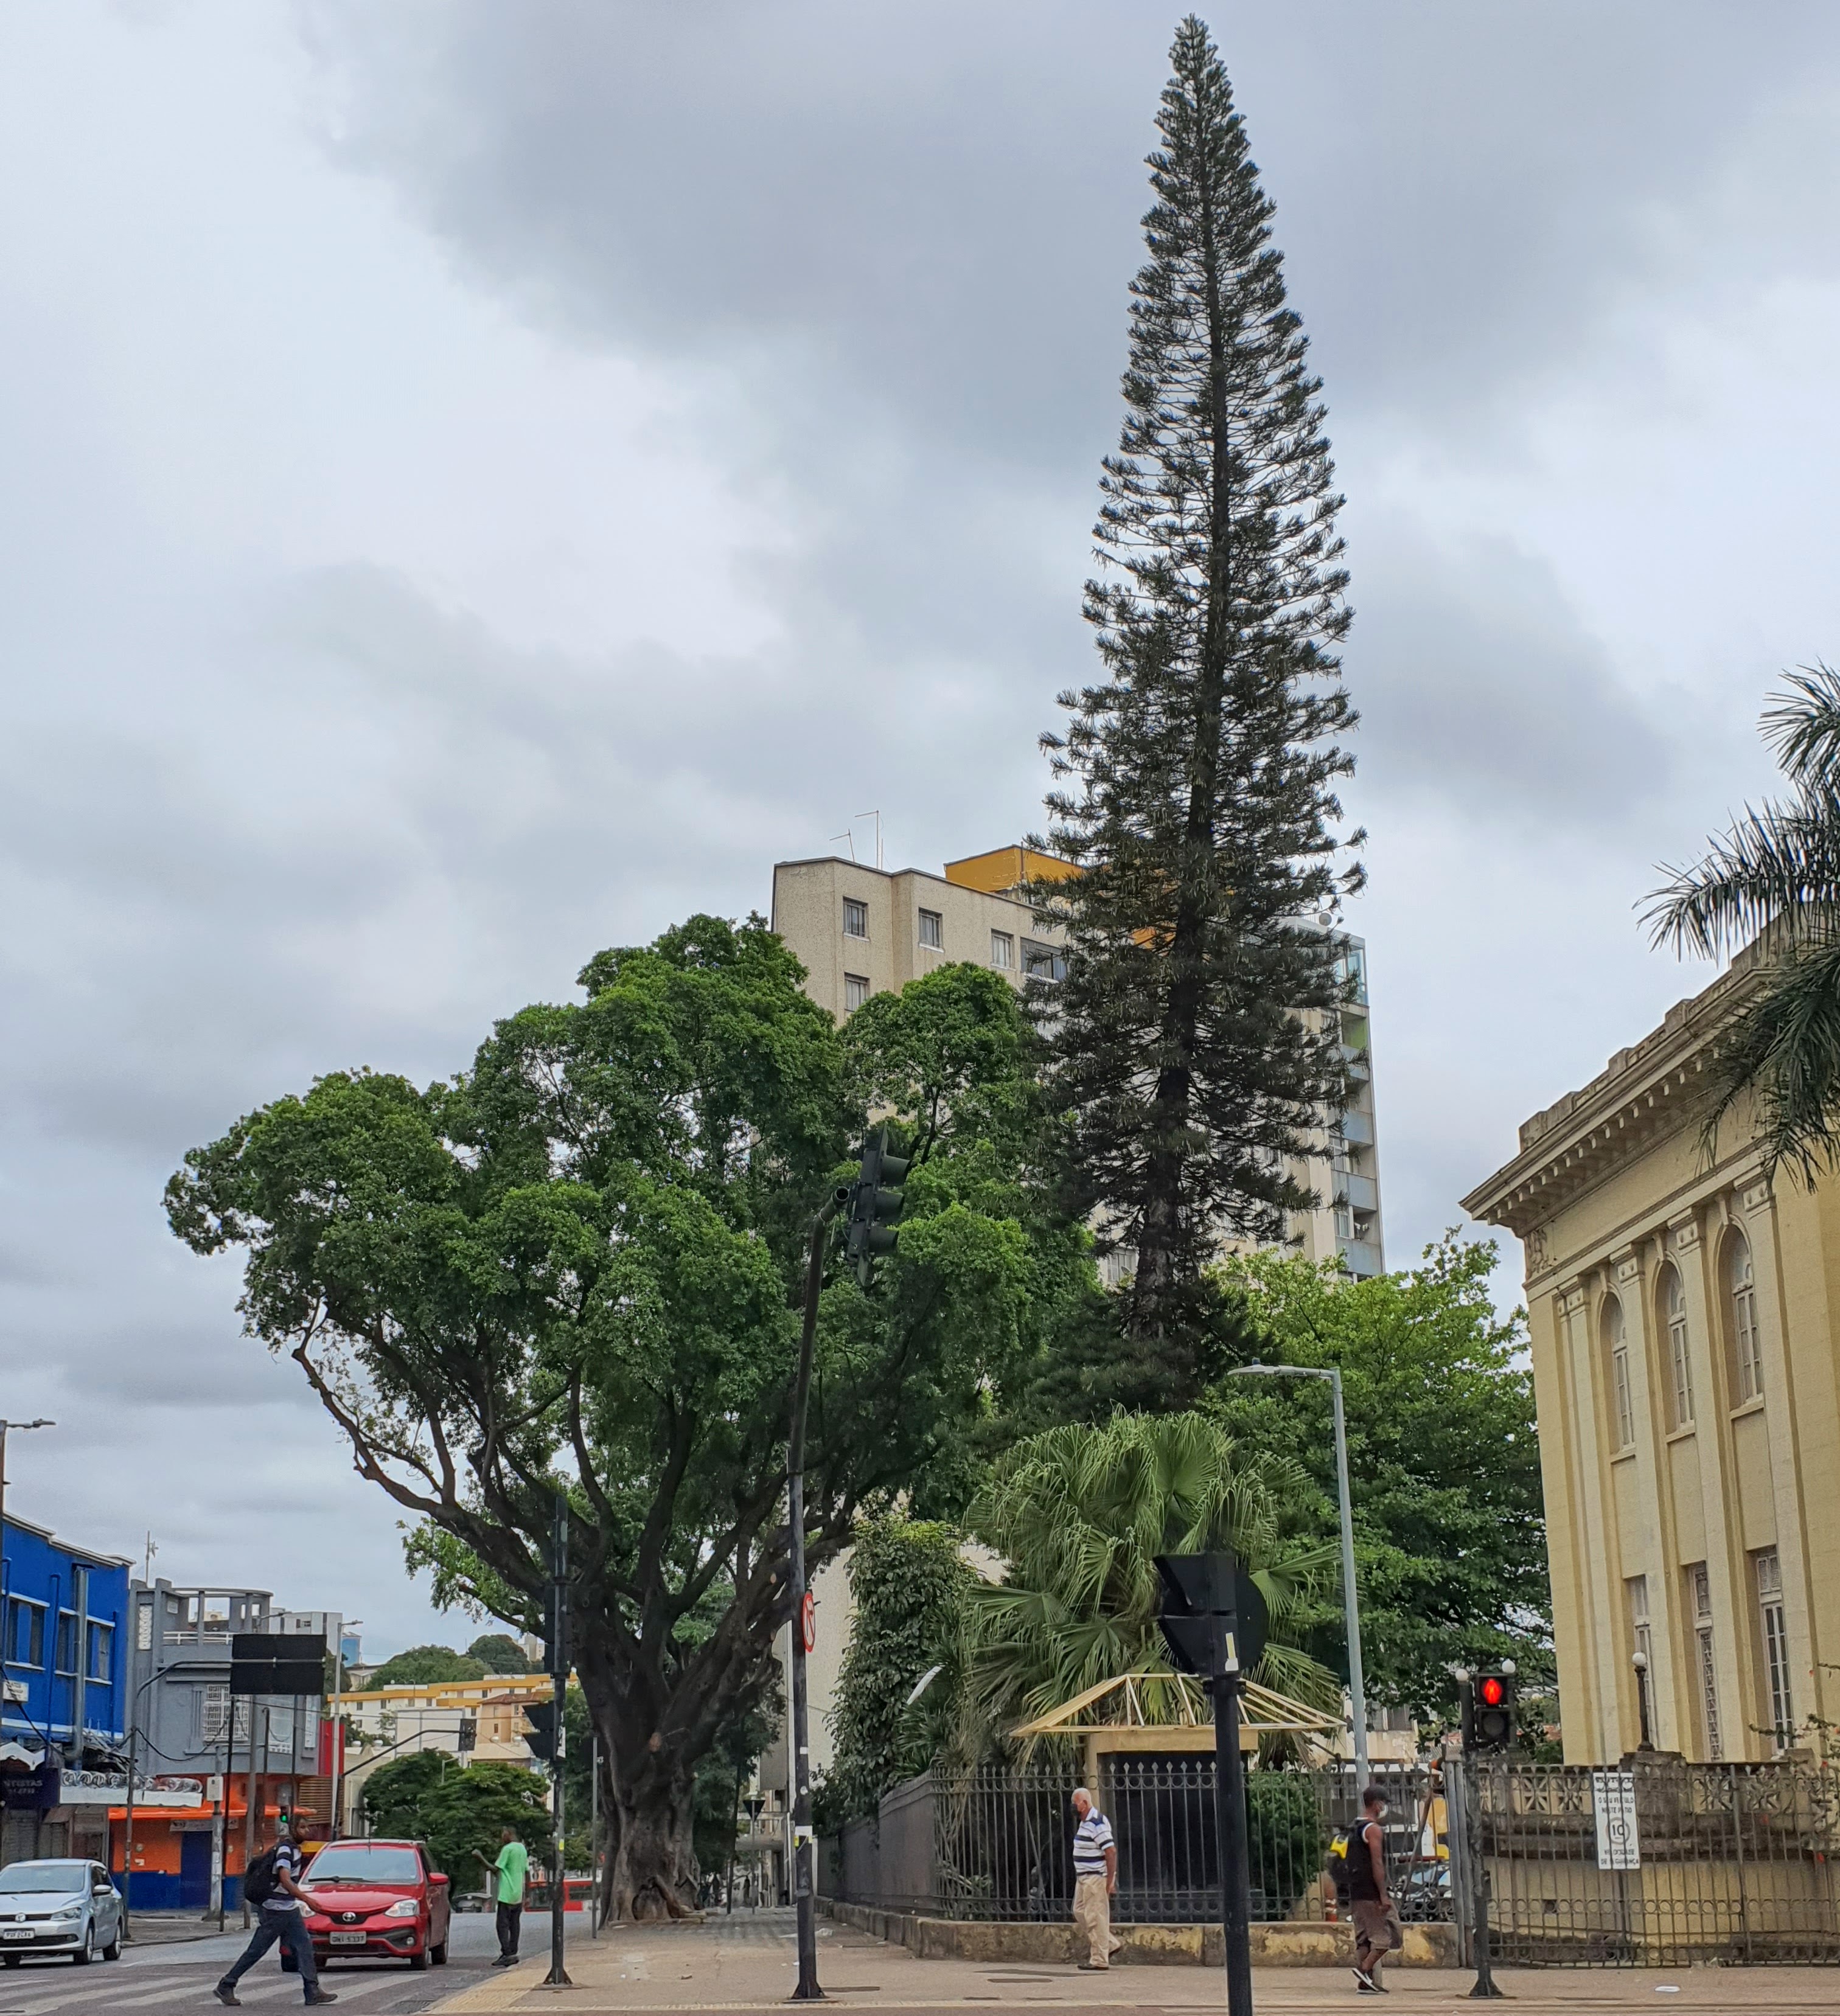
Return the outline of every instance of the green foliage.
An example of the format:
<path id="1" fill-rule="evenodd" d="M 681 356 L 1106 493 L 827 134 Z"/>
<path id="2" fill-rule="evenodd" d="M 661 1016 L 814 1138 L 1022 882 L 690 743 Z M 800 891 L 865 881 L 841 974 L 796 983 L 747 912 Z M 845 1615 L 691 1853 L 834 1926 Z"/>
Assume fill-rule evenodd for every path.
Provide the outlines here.
<path id="1" fill-rule="evenodd" d="M 503 1633 L 482 1633 L 467 1647 L 467 1657 L 479 1662 L 487 1674 L 524 1674 L 541 1670 L 540 1661 L 531 1661 L 518 1640 Z"/>
<path id="2" fill-rule="evenodd" d="M 457 1888 L 473 1888 L 478 1870 L 474 1851 L 495 1858 L 502 1829 L 511 1827 L 536 1859 L 548 1854 L 551 1835 L 546 1782 L 540 1776 L 508 1764 L 480 1760 L 465 1768 L 443 1753 L 423 1751 L 379 1766 L 364 1785 L 363 1808 L 372 1832 L 377 1836 L 416 1838 L 427 1842 L 434 1867 L 448 1874 Z"/>
<path id="3" fill-rule="evenodd" d="M 1366 1679 L 1370 1697 L 1447 1717 L 1455 1707 L 1448 1665 L 1509 1654 L 1534 1682 L 1550 1667 L 1550 1629 L 1543 1506 L 1532 1387 L 1521 1318 L 1498 1319 L 1488 1290 L 1496 1248 L 1449 1235 L 1414 1269 L 1353 1282 L 1334 1267 L 1267 1252 L 1231 1261 L 1222 1273 L 1267 1341 L 1268 1362 L 1341 1369 L 1344 1384 Z M 1309 1474 L 1313 1489 L 1287 1510 L 1287 1530 L 1326 1546 L 1338 1537 L 1330 1396 L 1326 1381 L 1226 1379 L 1208 1399 L 1207 1410 L 1240 1445 L 1265 1449 Z M 1322 1662 L 1346 1675 L 1346 1652 L 1338 1575 L 1323 1586 L 1306 1614 L 1302 1640 Z"/>
<path id="4" fill-rule="evenodd" d="M 368 1685 L 376 1687 L 403 1685 L 420 1685 L 483 1677 L 490 1669 L 478 1657 L 463 1654 L 444 1646 L 429 1644 L 409 1648 L 391 1658 L 373 1672 Z"/>
<path id="5" fill-rule="evenodd" d="M 1068 925 L 1068 977 L 1041 995 L 1056 1090 L 1072 1119 L 1067 1176 L 1078 1215 L 1096 1211 L 1105 1240 L 1136 1255 L 1127 1327 L 1144 1339 L 1191 1327 L 1200 1276 L 1223 1230 L 1273 1239 L 1306 1196 L 1287 1172 L 1324 1110 L 1344 1104 L 1346 1079 L 1332 1012 L 1342 997 L 1331 934 L 1301 924 L 1359 884 L 1359 867 L 1340 868 L 1338 784 L 1353 764 L 1333 740 L 1354 725 L 1336 651 L 1349 620 L 1324 416 L 1299 319 L 1288 307 L 1265 195 L 1225 70 L 1205 26 L 1192 15 L 1178 27 L 1150 167 L 1154 200 L 1143 224 L 1149 257 L 1134 282 L 1120 448 L 1104 463 L 1096 539 L 1104 572 L 1086 591 L 1104 677 L 1060 698 L 1070 716 L 1064 735 L 1044 736 L 1056 772 L 1049 846 L 1082 871 L 1039 892 Z"/>
<path id="6" fill-rule="evenodd" d="M 858 1017 L 847 1042 L 801 989 L 802 969 L 763 924 L 697 917 L 647 946 L 602 952 L 584 969 L 585 1003 L 529 1007 L 498 1024 L 465 1073 L 425 1089 L 378 1073 L 337 1072 L 251 1114 L 188 1158 L 167 1192 L 173 1229 L 200 1254 L 243 1248 L 245 1322 L 272 1350 L 286 1350 L 352 1445 L 359 1468 L 412 1520 L 409 1561 L 430 1571 L 436 1599 L 528 1629 L 539 1620 L 553 1496 L 567 1492 L 572 1658 L 606 1750 L 621 1859 L 611 1903 L 636 1916 L 694 1901 L 693 1783 L 722 1729 L 757 1705 L 786 1610 L 785 1445 L 808 1229 L 816 1205 L 848 1172 L 870 1098 L 889 1099 L 921 1147 L 898 1251 L 868 1297 L 841 1271 L 824 1287 L 807 1454 L 808 1560 L 815 1569 L 846 1542 L 860 1516 L 908 1494 L 916 1505 L 962 1503 L 1004 1393 L 1046 1349 L 1046 1312 L 1092 1279 L 1084 1237 L 1051 1218 L 1028 1166 L 1027 1029 L 974 968 L 929 975 L 913 1001 Z"/>
<path id="7" fill-rule="evenodd" d="M 977 1583 L 970 1594 L 969 1692 L 974 1713 L 1000 1734 L 1104 1680 L 1128 1674 L 1171 1671 L 1156 1621 L 1161 1604 L 1155 1556 L 1231 1546 L 1254 1574 L 1271 1611 L 1271 1638 L 1255 1677 L 1298 1697 L 1330 1705 L 1337 1695 L 1327 1673 L 1295 1649 L 1294 1625 L 1333 1561 L 1333 1549 L 1286 1540 L 1284 1516 L 1308 1486 L 1295 1463 L 1235 1442 L 1214 1420 L 1190 1413 L 1165 1416 L 1119 1415 L 1100 1427 L 1061 1426 L 1028 1440 L 1003 1459 L 970 1512 L 970 1526 L 1007 1564 L 1001 1583 Z"/>
<path id="8" fill-rule="evenodd" d="M 1246 1779 L 1248 1842 L 1255 1885 L 1264 1891 L 1266 1916 L 1286 1917 L 1300 1895 L 1323 1870 L 1327 1845 L 1313 1780 L 1302 1773 L 1268 1769 L 1249 1771 Z"/>
<path id="9" fill-rule="evenodd" d="M 956 1706 L 962 1679 L 963 1627 L 974 1574 L 960 1557 L 960 1534 L 949 1525 L 889 1516 L 859 1527 L 848 1566 L 855 1618 L 842 1665 L 832 1723 L 836 1758 L 826 1787 L 826 1814 L 834 1824 L 875 1810 L 884 1791 L 926 1768 L 938 1754 Z M 944 1669 L 912 1710 L 903 1706 L 916 1682 L 935 1664 Z"/>
<path id="10" fill-rule="evenodd" d="M 1709 1156 L 1722 1122 L 1745 1101 L 1770 1167 L 1786 1161 L 1805 1183 L 1840 1163 L 1840 671 L 1821 664 L 1787 678 L 1787 695 L 1766 710 L 1763 722 L 1791 788 L 1788 801 L 1748 811 L 1694 868 L 1672 870 L 1668 883 L 1651 895 L 1647 915 L 1655 941 L 1702 958 L 1719 958 L 1757 941 L 1760 963 L 1712 1057 L 1713 1104 L 1705 1131 Z"/>

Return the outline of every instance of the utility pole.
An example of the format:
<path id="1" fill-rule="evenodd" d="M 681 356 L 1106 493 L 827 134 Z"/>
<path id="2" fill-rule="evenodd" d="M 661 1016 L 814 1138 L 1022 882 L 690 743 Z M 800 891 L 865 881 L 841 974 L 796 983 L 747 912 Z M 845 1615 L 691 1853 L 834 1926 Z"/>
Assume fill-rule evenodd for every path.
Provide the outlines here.
<path id="1" fill-rule="evenodd" d="M 1341 1376 L 1340 1369 L 1254 1364 L 1233 1369 L 1230 1377 L 1261 1376 L 1326 1379 L 1330 1384 L 1338 1489 L 1345 1628 L 1349 1671 L 1349 1696 L 1355 1775 L 1354 1809 L 1358 1816 L 1370 1773 L 1367 1719 L 1352 1520 L 1352 1506 Z"/>
<path id="2" fill-rule="evenodd" d="M 828 1227 L 851 1195 L 848 1188 L 840 1186 L 815 1217 L 811 1229 L 801 1346 L 794 1393 L 788 1453 L 788 1497 L 792 1776 L 792 1888 L 796 1912 L 798 1978 L 792 2000 L 824 2000 L 817 1976 L 813 1841 L 811 1818 L 805 1629 L 808 1596 L 805 1573 L 803 1477 L 806 1418 Z"/>
<path id="3" fill-rule="evenodd" d="M 29 1421 L 14 1421 L 0 1418 L 0 1568 L 3 1568 L 5 1558 L 5 1467 L 7 1436 L 13 1431 L 27 1431 L 56 1426 L 54 1420 L 40 1417 Z M 0 1675 L 4 1675 L 5 1660 L 5 1634 L 0 1632 Z M 0 1593 L 3 1593 L 3 1579 L 0 1579 Z"/>
<path id="4" fill-rule="evenodd" d="M 569 1664 L 567 1647 L 567 1567 L 568 1503 L 566 1496 L 559 1490 L 555 1497 L 551 1545 L 551 1667 L 555 1735 L 553 1764 L 553 1814 L 554 1832 L 552 1856 L 551 1910 L 551 1967 L 545 1985 L 572 1986 L 565 1964 L 566 1870 L 564 1842 L 566 1740 L 566 1693 Z"/>

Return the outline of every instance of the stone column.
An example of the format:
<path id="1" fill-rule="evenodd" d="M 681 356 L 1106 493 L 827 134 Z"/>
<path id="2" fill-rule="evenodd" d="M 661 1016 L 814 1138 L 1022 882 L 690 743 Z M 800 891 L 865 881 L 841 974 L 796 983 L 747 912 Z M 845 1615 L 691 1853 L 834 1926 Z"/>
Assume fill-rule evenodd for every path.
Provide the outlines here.
<path id="1" fill-rule="evenodd" d="M 1818 1708 L 1824 1694 L 1813 1635 L 1813 1603 L 1793 1360 L 1787 1344 L 1788 1312 L 1784 1298 L 1776 1201 L 1769 1183 L 1761 1178 L 1744 1188 L 1741 1198 L 1744 1225 L 1751 1248 L 1777 1534 L 1795 1715 L 1799 1722 Z M 1748 1557 L 1741 1561 L 1747 1646 L 1762 1644 L 1754 1575 Z M 1770 1723 L 1769 1702 L 1760 1700 L 1754 1721 L 1761 1728 Z M 1773 1748 L 1767 1737 L 1752 1739 L 1763 1755 Z"/>
<path id="2" fill-rule="evenodd" d="M 1602 1763 L 1612 1761 L 1626 1750 L 1615 1621 L 1622 1592 L 1618 1565 L 1621 1553 L 1611 1472 L 1609 1418 L 1615 1399 L 1605 1388 L 1587 1283 L 1581 1279 L 1561 1290 L 1559 1299 L 1572 1430 L 1566 1442 L 1575 1462 L 1573 1498 L 1579 1514 L 1574 1535 L 1583 1633 L 1579 1669 L 1588 1677 L 1590 1694 L 1583 1743 L 1576 1751 L 1568 1741 L 1568 1761 Z"/>
<path id="3" fill-rule="evenodd" d="M 1622 1309 L 1635 1429 L 1636 1497 L 1643 1521 L 1640 1531 L 1621 1534 L 1622 1548 L 1611 1627 L 1633 1726 L 1639 1730 L 1626 1581 L 1629 1574 L 1644 1574 L 1647 1583 L 1651 1643 L 1651 1696 L 1655 1707 L 1654 1742 L 1658 1748 L 1677 1748 L 1679 1726 L 1674 1700 L 1675 1670 L 1672 1629 L 1677 1597 L 1669 1565 L 1678 1557 L 1662 1381 L 1666 1377 L 1665 1340 L 1658 1337 L 1655 1301 L 1657 1275 L 1654 1265 L 1644 1265 L 1646 1240 L 1640 1247 L 1626 1247 L 1611 1256 L 1615 1289 Z"/>
<path id="4" fill-rule="evenodd" d="M 1713 1557 L 1720 1553 L 1730 1520 L 1728 1508 L 1735 1489 L 1728 1435 L 1729 1384 L 1716 1285 L 1710 1278 L 1714 1247 L 1702 1238 L 1699 1215 L 1694 1211 L 1676 1217 L 1668 1227 L 1673 1255 L 1682 1281 L 1686 1305 L 1703 1544 L 1717 1611 L 1719 1570 Z M 1704 1749 L 1695 1622 L 1684 1582 L 1685 1553 L 1683 1548 L 1670 1559 L 1667 1570 L 1677 1634 L 1674 1647 L 1678 1662 L 1679 1748 L 1690 1757 L 1700 1757 Z M 1725 1752 L 1730 1756 L 1729 1713 L 1721 1714 Z M 1715 1616 L 1715 1633 L 1723 1635 Z"/>

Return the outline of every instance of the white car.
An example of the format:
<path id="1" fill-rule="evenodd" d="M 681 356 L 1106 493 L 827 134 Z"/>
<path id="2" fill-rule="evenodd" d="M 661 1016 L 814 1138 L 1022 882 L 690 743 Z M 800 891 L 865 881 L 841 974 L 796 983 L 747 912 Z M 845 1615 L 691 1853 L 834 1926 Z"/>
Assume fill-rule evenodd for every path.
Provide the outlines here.
<path id="1" fill-rule="evenodd" d="M 16 1862 L 0 1869 L 0 1964 L 15 1968 L 27 1957 L 68 1956 L 76 1965 L 86 1964 L 99 1954 L 104 1960 L 116 1960 L 121 1953 L 122 1904 L 107 1870 L 101 1864 L 75 1859 Z"/>

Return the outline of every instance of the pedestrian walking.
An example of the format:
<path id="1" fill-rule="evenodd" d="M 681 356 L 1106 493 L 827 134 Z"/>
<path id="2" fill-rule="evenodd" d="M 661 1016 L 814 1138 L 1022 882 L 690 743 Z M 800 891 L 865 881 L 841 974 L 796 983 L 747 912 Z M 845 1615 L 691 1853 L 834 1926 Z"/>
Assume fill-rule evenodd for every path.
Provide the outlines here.
<path id="1" fill-rule="evenodd" d="M 293 1957 L 301 1980 L 306 2007 L 324 2006 L 337 2001 L 337 1995 L 319 1986 L 311 1939 L 306 1923 L 306 1913 L 325 1909 L 318 1899 L 301 1887 L 302 1845 L 311 1828 L 309 1816 L 297 1809 L 290 1816 L 285 1834 L 268 1855 L 255 1858 L 244 1874 L 246 1895 L 259 1906 L 257 1924 L 246 1949 L 214 1989 L 215 1998 L 225 2007 L 242 2007 L 236 1992 L 236 1982 L 278 1942 Z"/>
<path id="2" fill-rule="evenodd" d="M 1075 1895 L 1074 1918 L 1087 1935 L 1089 1957 L 1079 1963 L 1080 1971 L 1107 1971 L 1111 1957 L 1123 1943 L 1111 1935 L 1109 1902 L 1117 1887 L 1117 1850 L 1111 1828 L 1087 1788 L 1082 1787 L 1073 1792 L 1071 1803 L 1078 1819 L 1074 1841 Z"/>
<path id="3" fill-rule="evenodd" d="M 1356 1928 L 1354 1972 L 1359 1993 L 1388 1993 L 1381 1976 L 1385 1956 L 1399 1946 L 1403 1935 L 1387 1883 L 1383 1823 L 1387 1809 L 1385 1794 L 1378 1785 L 1369 1785 L 1363 1793 L 1363 1818 L 1347 1855 L 1348 1881 Z"/>
<path id="4" fill-rule="evenodd" d="M 518 1964 L 520 1928 L 529 1857 L 528 1850 L 513 1828 L 506 1827 L 502 1831 L 502 1843 L 496 1861 L 488 1863 L 481 1852 L 474 1849 L 475 1856 L 494 1876 L 499 1956 L 492 1964 L 505 1967 Z"/>

